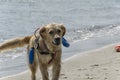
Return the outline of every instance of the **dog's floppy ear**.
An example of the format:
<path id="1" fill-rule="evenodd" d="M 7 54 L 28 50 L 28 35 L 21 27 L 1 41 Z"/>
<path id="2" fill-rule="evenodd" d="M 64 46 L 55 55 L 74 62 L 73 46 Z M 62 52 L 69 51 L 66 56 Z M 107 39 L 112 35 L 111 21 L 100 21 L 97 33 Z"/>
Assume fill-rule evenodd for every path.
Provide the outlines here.
<path id="1" fill-rule="evenodd" d="M 42 38 L 44 38 L 45 34 L 44 34 L 46 31 L 46 29 L 43 25 L 42 29 L 41 27 L 39 33 Z"/>
<path id="2" fill-rule="evenodd" d="M 66 32 L 66 30 L 65 26 L 61 24 L 60 26 L 62 30 L 63 34 L 61 35 L 64 36 Z"/>

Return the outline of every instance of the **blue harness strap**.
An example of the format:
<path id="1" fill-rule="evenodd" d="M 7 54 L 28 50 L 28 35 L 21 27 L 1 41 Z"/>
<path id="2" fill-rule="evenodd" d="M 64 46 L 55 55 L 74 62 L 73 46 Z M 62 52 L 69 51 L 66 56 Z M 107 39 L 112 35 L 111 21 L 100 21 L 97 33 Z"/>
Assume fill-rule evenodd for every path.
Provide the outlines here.
<path id="1" fill-rule="evenodd" d="M 34 47 L 32 47 L 29 52 L 29 64 L 33 64 L 34 58 Z"/>

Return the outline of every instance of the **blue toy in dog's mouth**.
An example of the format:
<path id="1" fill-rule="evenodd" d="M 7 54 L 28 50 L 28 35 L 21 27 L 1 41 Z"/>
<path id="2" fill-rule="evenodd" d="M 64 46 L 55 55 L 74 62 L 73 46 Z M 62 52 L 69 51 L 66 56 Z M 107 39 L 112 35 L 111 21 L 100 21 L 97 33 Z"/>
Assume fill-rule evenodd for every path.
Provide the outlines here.
<path id="1" fill-rule="evenodd" d="M 33 64 L 34 58 L 34 47 L 32 47 L 29 52 L 29 64 Z M 67 40 L 66 40 L 63 36 L 62 41 L 63 46 L 67 47 L 71 46 L 70 45 Z"/>
<path id="2" fill-rule="evenodd" d="M 34 47 L 32 47 L 29 52 L 29 64 L 32 64 L 34 60 Z"/>
<path id="3" fill-rule="evenodd" d="M 63 46 L 67 47 L 71 46 L 70 45 L 67 40 L 63 37 L 62 38 L 62 42 Z"/>

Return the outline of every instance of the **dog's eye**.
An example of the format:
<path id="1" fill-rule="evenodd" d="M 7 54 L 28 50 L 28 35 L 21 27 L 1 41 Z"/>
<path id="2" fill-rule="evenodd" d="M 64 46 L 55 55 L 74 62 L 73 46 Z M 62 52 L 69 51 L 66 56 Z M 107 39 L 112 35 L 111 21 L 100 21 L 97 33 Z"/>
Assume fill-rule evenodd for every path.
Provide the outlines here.
<path id="1" fill-rule="evenodd" d="M 54 34 L 54 31 L 50 31 L 49 34 Z"/>
<path id="2" fill-rule="evenodd" d="M 58 28 L 57 33 L 61 33 L 61 29 L 60 31 Z"/>

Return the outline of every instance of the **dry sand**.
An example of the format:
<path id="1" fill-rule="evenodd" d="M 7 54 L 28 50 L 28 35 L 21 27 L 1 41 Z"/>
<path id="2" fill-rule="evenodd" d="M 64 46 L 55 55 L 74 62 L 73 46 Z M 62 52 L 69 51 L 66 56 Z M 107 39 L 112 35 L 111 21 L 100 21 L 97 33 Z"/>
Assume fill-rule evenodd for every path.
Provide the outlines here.
<path id="1" fill-rule="evenodd" d="M 62 68 L 60 76 L 60 79 L 58 80 L 120 80 L 120 54 L 119 52 L 115 52 L 114 47 L 116 44 L 111 44 L 113 45 L 106 46 L 102 48 L 90 51 L 85 52 L 83 53 L 79 53 L 79 54 L 72 57 L 66 60 L 62 63 Z M 0 79 L 1 80 L 30 80 L 30 75 L 29 71 L 27 71 L 16 75 L 3 78 Z M 41 77 L 41 75 L 38 71 L 37 76 L 37 80 L 42 80 Z M 116 43 L 118 44 L 120 43 Z"/>

